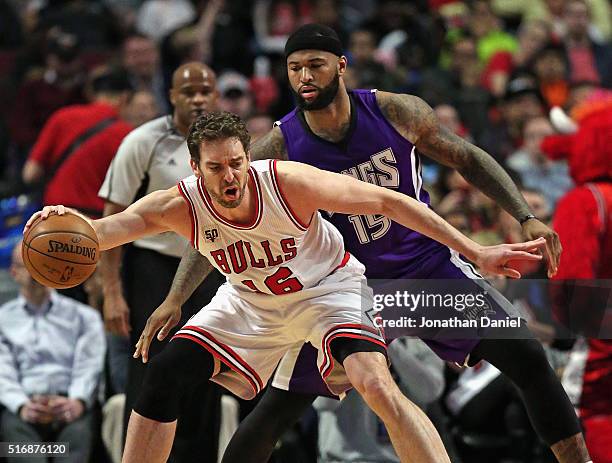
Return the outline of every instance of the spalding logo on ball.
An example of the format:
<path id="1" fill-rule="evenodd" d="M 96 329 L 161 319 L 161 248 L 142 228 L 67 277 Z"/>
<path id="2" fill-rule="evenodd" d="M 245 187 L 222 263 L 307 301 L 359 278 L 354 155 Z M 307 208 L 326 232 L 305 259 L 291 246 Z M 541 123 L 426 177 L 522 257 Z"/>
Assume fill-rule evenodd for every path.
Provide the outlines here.
<path id="1" fill-rule="evenodd" d="M 34 279 L 45 286 L 61 289 L 77 286 L 86 280 L 95 270 L 99 257 L 99 246 L 96 234 L 94 230 L 87 221 L 76 215 L 68 213 L 60 215 L 52 213 L 45 221 L 39 218 L 34 222 L 24 237 L 22 248 L 23 261 L 27 269 Z"/>

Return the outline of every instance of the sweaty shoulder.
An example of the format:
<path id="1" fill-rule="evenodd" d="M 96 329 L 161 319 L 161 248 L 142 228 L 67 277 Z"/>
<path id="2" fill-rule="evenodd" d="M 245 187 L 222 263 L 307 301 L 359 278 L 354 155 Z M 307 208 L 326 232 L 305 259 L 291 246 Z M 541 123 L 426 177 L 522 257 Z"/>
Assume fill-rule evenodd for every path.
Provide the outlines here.
<path id="1" fill-rule="evenodd" d="M 254 161 L 265 159 L 280 159 L 282 160 L 287 159 L 287 155 L 284 138 L 280 128 L 276 126 L 260 138 L 251 146 L 250 151 L 251 160 Z"/>
<path id="2" fill-rule="evenodd" d="M 391 124 L 406 138 L 413 143 L 417 143 L 420 137 L 428 131 L 434 129 L 437 125 L 437 121 L 431 107 L 423 100 L 415 95 L 401 94 L 378 91 L 376 94 L 378 105 L 384 115 Z"/>

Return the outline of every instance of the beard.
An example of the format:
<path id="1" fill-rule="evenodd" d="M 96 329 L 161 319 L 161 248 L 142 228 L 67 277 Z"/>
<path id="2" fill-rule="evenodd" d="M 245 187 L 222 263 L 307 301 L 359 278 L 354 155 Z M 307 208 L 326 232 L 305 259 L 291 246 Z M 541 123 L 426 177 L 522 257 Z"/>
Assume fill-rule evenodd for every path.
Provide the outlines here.
<path id="1" fill-rule="evenodd" d="M 339 74 L 336 72 L 335 76 L 329 84 L 325 87 L 316 87 L 319 92 L 318 96 L 314 100 L 307 102 L 299 93 L 292 89 L 292 91 L 296 98 L 298 108 L 304 111 L 320 110 L 325 108 L 330 105 L 337 95 L 339 88 Z"/>
<path id="2" fill-rule="evenodd" d="M 223 198 L 223 194 L 219 195 L 211 190 L 207 189 L 208 192 L 211 198 L 220 205 L 225 208 L 234 208 L 238 207 L 241 203 L 244 196 L 247 185 L 247 181 L 242 187 L 241 189 L 239 185 L 235 186 L 240 190 L 240 194 L 238 198 L 233 200 L 227 200 Z"/>

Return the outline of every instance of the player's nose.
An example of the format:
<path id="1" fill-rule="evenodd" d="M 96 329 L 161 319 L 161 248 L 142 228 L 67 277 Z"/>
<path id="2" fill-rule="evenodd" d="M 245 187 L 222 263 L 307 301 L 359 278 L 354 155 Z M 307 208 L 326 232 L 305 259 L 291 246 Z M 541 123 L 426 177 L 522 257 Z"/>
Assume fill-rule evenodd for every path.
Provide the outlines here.
<path id="1" fill-rule="evenodd" d="M 302 82 L 310 82 L 313 80 L 313 76 L 309 68 L 305 66 L 301 69 L 300 80 Z"/>

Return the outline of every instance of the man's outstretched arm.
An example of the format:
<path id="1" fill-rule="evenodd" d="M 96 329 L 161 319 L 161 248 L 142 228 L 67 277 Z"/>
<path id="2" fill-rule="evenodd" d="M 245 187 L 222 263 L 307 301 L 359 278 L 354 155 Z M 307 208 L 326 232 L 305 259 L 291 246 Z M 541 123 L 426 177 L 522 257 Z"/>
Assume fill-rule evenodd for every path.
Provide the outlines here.
<path id="1" fill-rule="evenodd" d="M 311 216 L 319 210 L 359 215 L 378 214 L 383 215 L 402 225 L 425 235 L 457 251 L 479 266 L 484 271 L 516 278 L 521 276 L 519 272 L 507 265 L 514 260 L 539 260 L 542 256 L 534 255 L 534 251 L 542 247 L 545 241 L 541 239 L 524 243 L 506 244 L 495 246 L 481 246 L 464 235 L 425 205 L 406 195 L 392 190 L 364 182 L 348 176 L 321 170 L 311 166 L 294 162 L 279 162 L 277 166 L 278 178 L 290 207 L 304 223 L 309 223 Z"/>
<path id="2" fill-rule="evenodd" d="M 521 221 L 531 214 L 530 209 L 511 178 L 499 164 L 488 153 L 454 134 L 440 124 L 431 107 L 420 98 L 410 95 L 378 92 L 377 97 L 380 108 L 391 123 L 409 140 L 414 143 L 419 152 L 435 160 L 441 164 L 454 168 L 470 183 L 494 200 L 517 220 Z M 543 237 L 547 242 L 547 252 L 549 259 L 549 277 L 556 272 L 561 252 L 561 245 L 556 233 L 537 219 L 523 221 L 523 234 L 528 239 Z"/>

